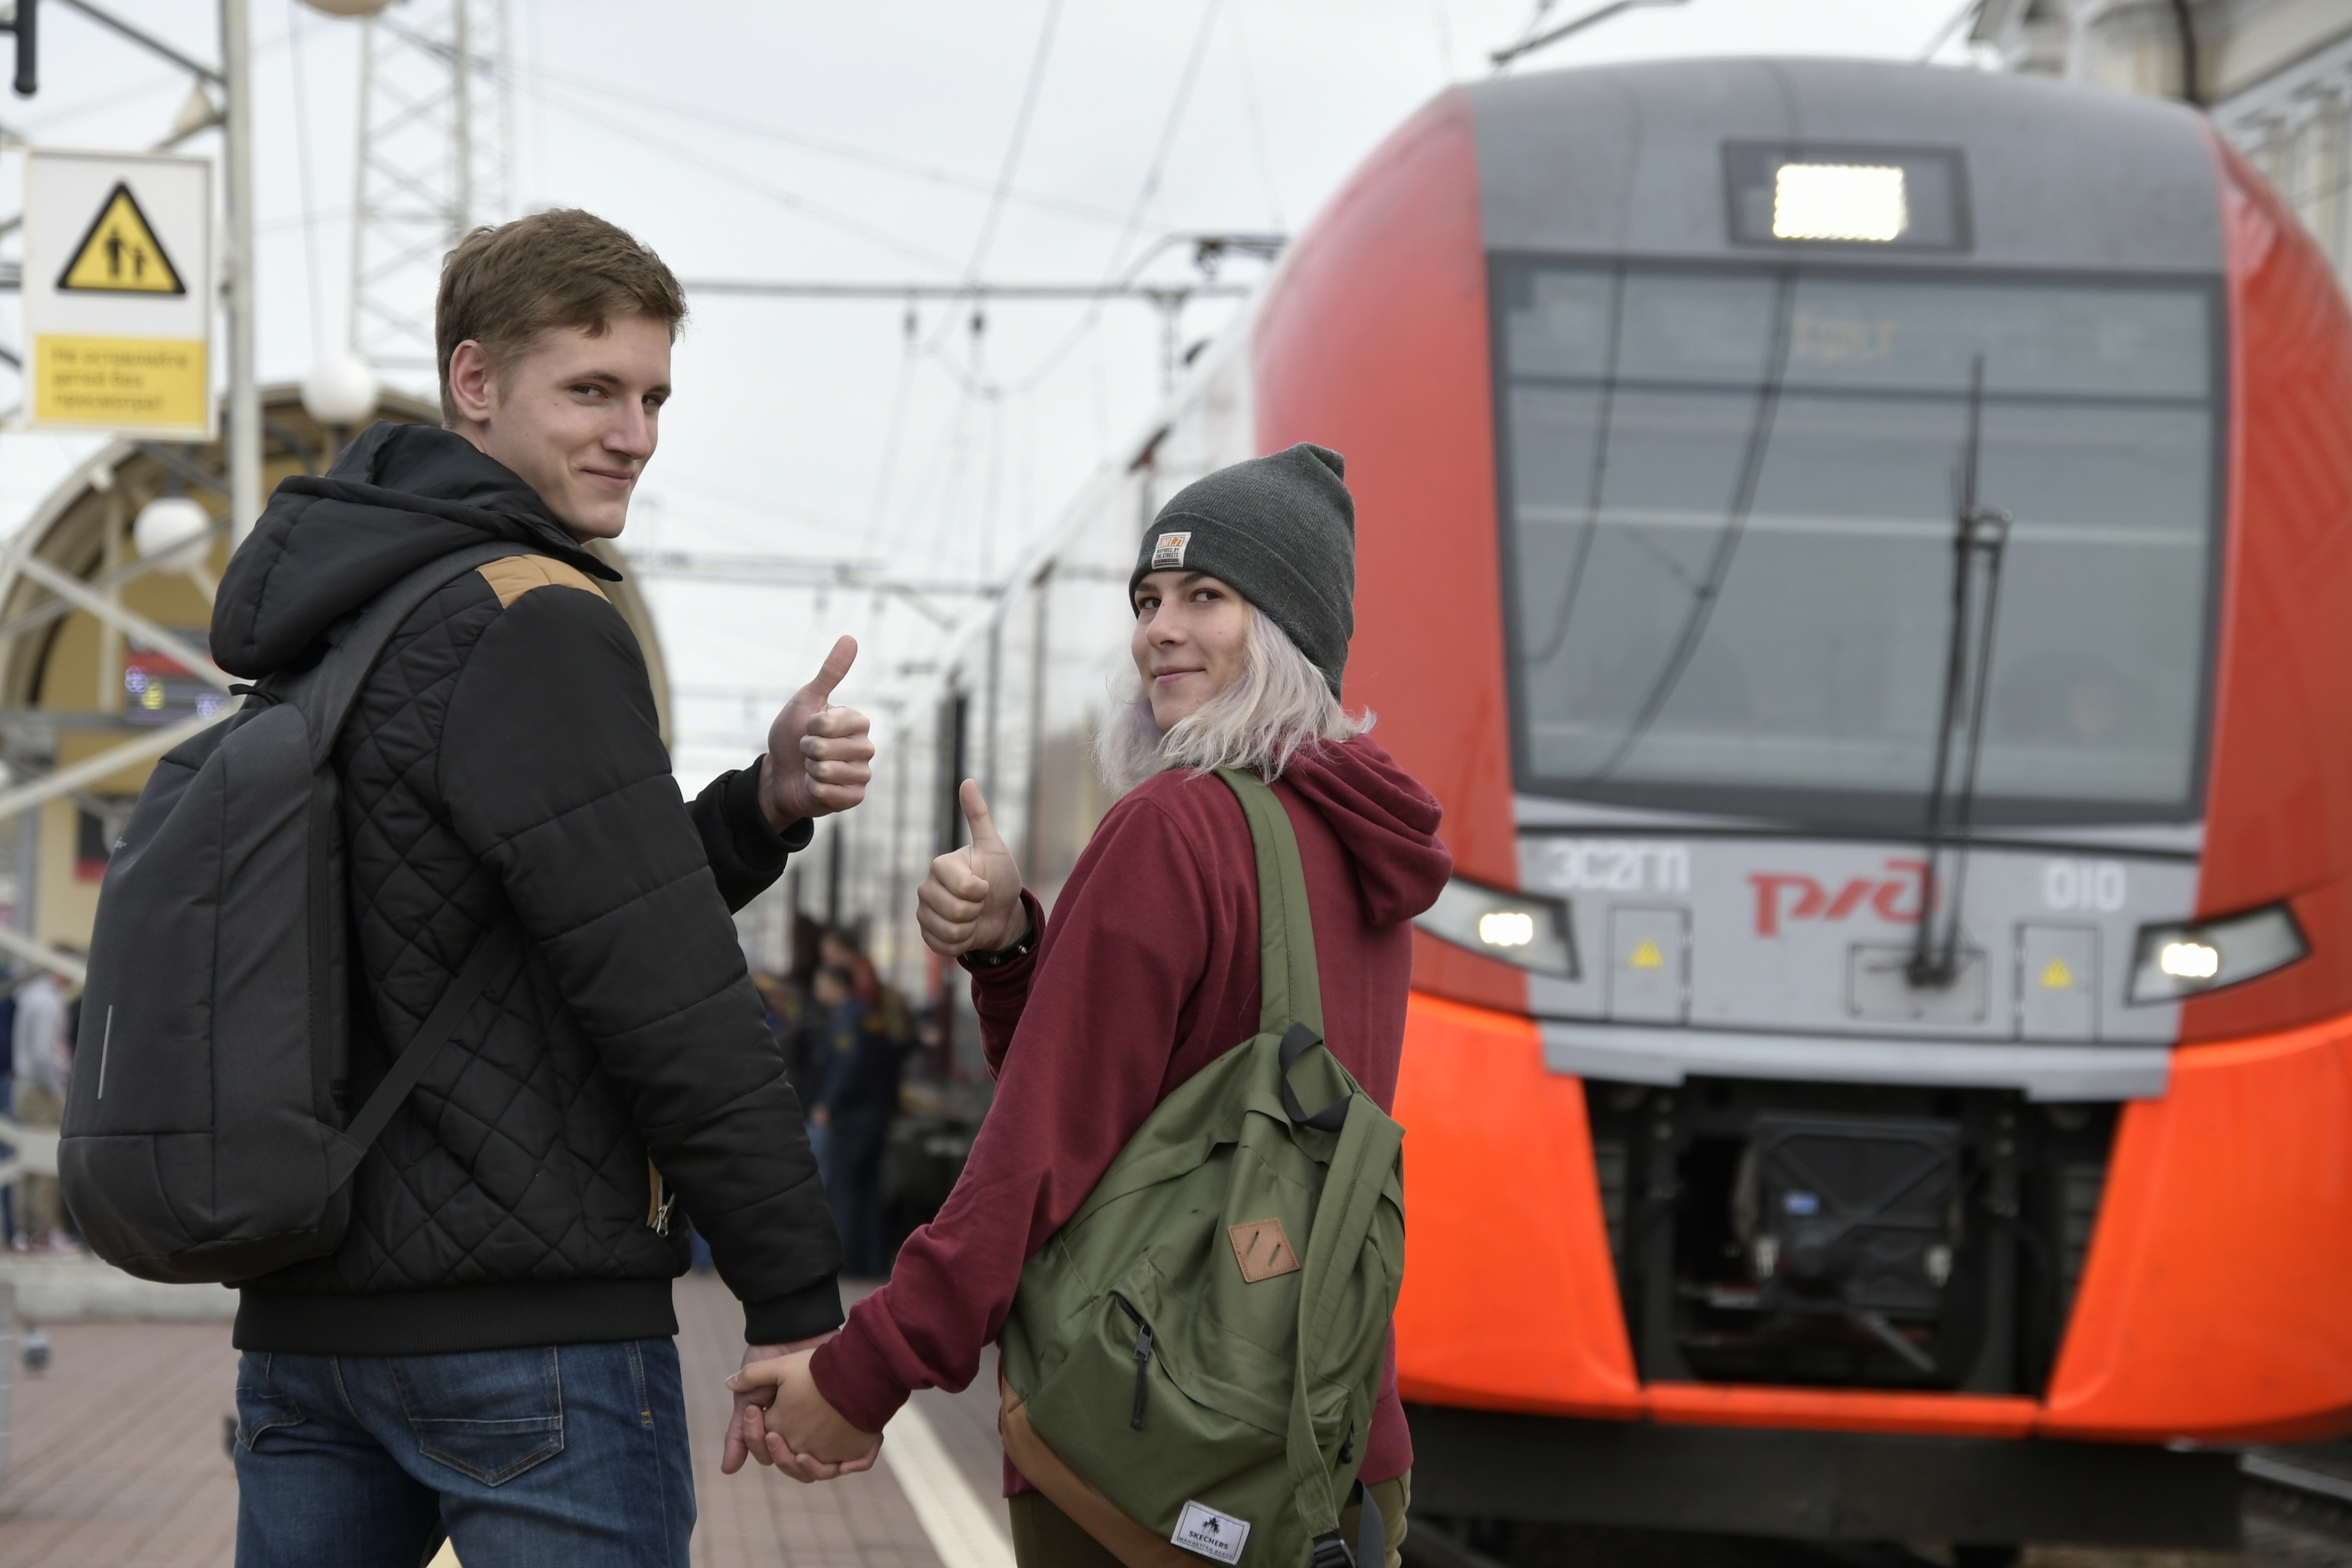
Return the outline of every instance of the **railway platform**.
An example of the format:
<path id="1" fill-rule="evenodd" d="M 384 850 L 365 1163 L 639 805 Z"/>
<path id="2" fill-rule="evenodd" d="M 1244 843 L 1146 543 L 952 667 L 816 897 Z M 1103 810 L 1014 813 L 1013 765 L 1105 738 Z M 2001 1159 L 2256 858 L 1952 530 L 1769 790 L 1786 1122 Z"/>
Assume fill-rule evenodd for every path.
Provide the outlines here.
<path id="1" fill-rule="evenodd" d="M 25 1568 L 230 1568 L 237 1497 L 227 1447 L 236 1359 L 226 1321 L 54 1322 L 45 1327 L 52 1356 L 44 1371 L 16 1373 L 8 1469 L 0 1479 L 0 1563 Z M 992 1374 L 961 1396 L 925 1391 L 889 1432 L 883 1463 L 869 1474 L 808 1488 L 761 1472 L 722 1478 L 716 1468 L 727 1399 L 722 1381 L 740 1352 L 740 1310 L 713 1276 L 688 1276 L 676 1289 L 700 1515 L 692 1552 L 698 1568 L 1012 1568 L 1008 1520 L 1002 1499 Z M 1528 1530 L 1510 1539 L 1448 1534 L 1433 1521 L 1407 1543 L 1409 1568 L 1923 1568 L 1950 1560 L 1933 1547 L 1838 1548 L 1618 1531 Z M 2321 1568 L 2352 1563 L 2352 1530 L 2341 1515 L 2285 1510 L 2250 1497 L 2246 1550 L 2233 1553 L 2113 1552 L 2045 1547 L 2029 1550 L 2021 1568 Z M 2315 1464 L 2352 1476 L 2352 1453 L 2279 1452 L 2273 1462 L 2306 1478 Z"/>
<path id="2" fill-rule="evenodd" d="M 8 1470 L 0 1479 L 0 1563 L 24 1568 L 230 1568 L 237 1494 L 227 1447 L 236 1363 L 226 1321 L 62 1322 L 46 1327 L 52 1357 L 46 1371 L 16 1374 Z M 867 1474 L 809 1488 L 762 1472 L 720 1477 L 718 1443 L 729 1400 L 722 1382 L 740 1353 L 740 1310 L 714 1276 L 688 1275 L 675 1292 L 700 1515 L 692 1547 L 694 1568 L 1012 1568 L 990 1377 L 962 1397 L 926 1391 L 889 1433 L 885 1462 Z"/>

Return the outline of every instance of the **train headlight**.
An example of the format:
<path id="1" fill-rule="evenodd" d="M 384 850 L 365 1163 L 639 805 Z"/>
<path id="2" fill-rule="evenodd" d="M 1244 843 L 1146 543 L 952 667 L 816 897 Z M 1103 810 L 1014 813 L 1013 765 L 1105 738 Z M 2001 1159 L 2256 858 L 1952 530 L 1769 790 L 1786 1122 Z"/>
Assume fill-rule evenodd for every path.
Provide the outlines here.
<path id="1" fill-rule="evenodd" d="M 1971 244 L 1965 165 L 1958 148 L 1773 143 L 1729 142 L 1724 147 L 1730 239 L 1736 244 L 1774 247 L 1850 247 L 1966 251 Z"/>
<path id="2" fill-rule="evenodd" d="M 2216 921 L 2145 926 L 2140 928 L 2128 1000 L 2136 1005 L 2170 1001 L 2255 978 L 2309 955 L 2308 944 L 2286 905 L 2281 904 Z"/>
<path id="3" fill-rule="evenodd" d="M 1418 928 L 1445 942 L 1525 969 L 1575 978 L 1579 975 L 1566 901 L 1558 899 L 1505 891 L 1456 879 L 1449 881 L 1433 907 L 1414 921 Z"/>
<path id="4" fill-rule="evenodd" d="M 2219 973 L 2219 950 L 2203 942 L 2185 941 L 2163 943 L 2158 952 L 2158 966 L 2164 974 L 2174 979 L 2189 980 L 2210 980 Z"/>
<path id="5" fill-rule="evenodd" d="M 1904 171 L 1900 166 L 1788 163 L 1776 170 L 1772 219 L 1772 237 L 1782 240 L 1817 240 L 1885 243 L 1898 238 L 1910 225 Z"/>

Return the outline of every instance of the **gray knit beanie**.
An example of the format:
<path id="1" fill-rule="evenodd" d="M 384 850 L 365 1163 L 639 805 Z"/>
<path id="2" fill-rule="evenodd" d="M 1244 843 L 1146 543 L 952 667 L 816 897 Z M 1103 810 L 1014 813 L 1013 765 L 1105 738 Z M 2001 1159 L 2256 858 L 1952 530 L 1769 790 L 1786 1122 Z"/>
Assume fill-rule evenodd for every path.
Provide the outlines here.
<path id="1" fill-rule="evenodd" d="M 1276 623 L 1323 675 L 1337 698 L 1353 631 L 1354 510 L 1340 453 L 1303 442 L 1279 453 L 1243 461 L 1211 474 L 1182 489 L 1163 506 L 1142 542 L 1129 593 L 1154 570 L 1201 572 L 1226 583 Z"/>

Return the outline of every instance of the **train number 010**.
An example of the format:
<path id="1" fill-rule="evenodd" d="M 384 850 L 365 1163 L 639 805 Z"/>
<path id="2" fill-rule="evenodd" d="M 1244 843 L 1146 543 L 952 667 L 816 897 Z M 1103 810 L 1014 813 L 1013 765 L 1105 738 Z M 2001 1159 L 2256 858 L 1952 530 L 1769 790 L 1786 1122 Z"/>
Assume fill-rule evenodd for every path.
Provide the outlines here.
<path id="1" fill-rule="evenodd" d="M 2111 913 L 2122 910 L 2126 902 L 2126 868 L 2119 862 L 2058 858 L 2046 863 L 2042 878 L 2042 895 L 2046 907 L 2054 910 L 2085 910 Z"/>

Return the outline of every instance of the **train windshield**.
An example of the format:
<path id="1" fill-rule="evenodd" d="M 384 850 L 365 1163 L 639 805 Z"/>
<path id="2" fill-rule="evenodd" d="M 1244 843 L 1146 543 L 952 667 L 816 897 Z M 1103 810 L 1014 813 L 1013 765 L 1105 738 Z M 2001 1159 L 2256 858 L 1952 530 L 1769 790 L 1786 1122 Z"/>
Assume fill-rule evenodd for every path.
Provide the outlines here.
<path id="1" fill-rule="evenodd" d="M 1983 366 L 1977 495 L 2012 519 L 1997 607 L 1974 816 L 1979 824 L 2186 819 L 2198 809 L 2219 478 L 2216 300 L 2207 287 L 1517 264 L 1497 270 L 1508 600 L 1520 786 L 1535 793 L 1827 824 L 1905 827 L 1920 822 L 1934 767 L 1950 633 L 1956 514 L 1969 447 L 1972 374 Z"/>

